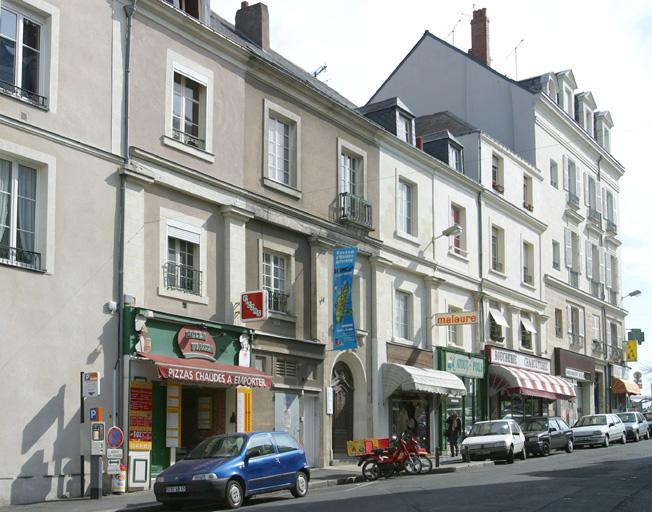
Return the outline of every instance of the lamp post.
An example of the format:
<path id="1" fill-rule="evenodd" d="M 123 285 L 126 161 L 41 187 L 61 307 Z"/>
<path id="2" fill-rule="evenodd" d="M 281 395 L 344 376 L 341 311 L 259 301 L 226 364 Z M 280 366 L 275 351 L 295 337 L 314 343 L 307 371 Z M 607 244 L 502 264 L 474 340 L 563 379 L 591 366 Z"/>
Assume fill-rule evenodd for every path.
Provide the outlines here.
<path id="1" fill-rule="evenodd" d="M 639 296 L 642 294 L 641 290 L 637 289 L 630 292 L 630 293 L 621 297 L 621 299 L 625 299 L 626 298 Z"/>

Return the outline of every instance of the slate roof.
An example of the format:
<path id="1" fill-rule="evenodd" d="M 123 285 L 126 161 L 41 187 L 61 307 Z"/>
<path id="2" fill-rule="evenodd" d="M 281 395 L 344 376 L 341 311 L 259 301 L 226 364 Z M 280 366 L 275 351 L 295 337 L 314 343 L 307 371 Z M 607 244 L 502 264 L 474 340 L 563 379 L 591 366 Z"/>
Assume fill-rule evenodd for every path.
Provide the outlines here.
<path id="1" fill-rule="evenodd" d="M 463 120 L 449 111 L 444 111 L 433 114 L 417 117 L 415 122 L 417 135 L 427 136 L 442 132 L 447 131 L 454 136 L 460 136 L 471 132 L 480 131 L 476 127 Z"/>

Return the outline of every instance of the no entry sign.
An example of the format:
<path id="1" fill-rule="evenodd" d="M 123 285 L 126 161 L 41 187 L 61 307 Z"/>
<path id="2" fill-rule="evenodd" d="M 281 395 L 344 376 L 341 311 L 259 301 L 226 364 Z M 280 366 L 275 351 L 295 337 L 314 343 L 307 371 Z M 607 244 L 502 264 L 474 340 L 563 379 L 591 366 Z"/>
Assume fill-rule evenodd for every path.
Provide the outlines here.
<path id="1" fill-rule="evenodd" d="M 113 426 L 108 431 L 106 438 L 106 443 L 109 448 L 119 448 L 123 445 L 124 437 L 123 431 L 119 427 Z"/>

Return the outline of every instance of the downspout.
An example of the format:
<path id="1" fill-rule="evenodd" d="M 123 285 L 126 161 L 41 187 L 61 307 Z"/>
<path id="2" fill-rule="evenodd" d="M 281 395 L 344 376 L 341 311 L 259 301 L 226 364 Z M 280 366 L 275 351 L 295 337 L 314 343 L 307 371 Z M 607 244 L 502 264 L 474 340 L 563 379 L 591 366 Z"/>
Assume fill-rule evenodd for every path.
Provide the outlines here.
<path id="1" fill-rule="evenodd" d="M 611 373 L 608 361 L 609 347 L 607 344 L 607 328 L 606 309 L 603 302 L 606 300 L 606 291 L 605 295 L 602 299 L 603 304 L 601 308 L 601 316 L 603 343 L 604 348 L 603 355 L 605 361 L 604 386 L 604 412 L 608 414 L 611 410 L 611 400 L 610 391 Z M 597 170 L 598 182 L 601 178 L 601 163 L 603 156 L 599 154 L 597 162 Z M 596 200 L 602 201 L 602 193 Z M 606 260 L 605 262 L 605 273 L 606 271 Z M 603 215 L 606 213 L 604 210 Z M 604 257 L 606 258 L 606 253 Z"/>
<path id="2" fill-rule="evenodd" d="M 478 302 L 479 332 L 478 340 L 480 352 L 484 353 L 485 320 L 484 305 L 484 287 L 483 242 L 483 216 L 482 207 L 484 186 L 482 187 L 481 173 L 482 169 L 481 164 L 481 139 L 482 133 L 478 130 L 478 181 L 481 186 L 477 196 L 478 208 L 478 243 L 480 290 Z M 482 390 L 483 396 L 481 411 L 475 411 L 475 417 L 483 419 L 489 418 L 485 411 L 488 411 L 488 388 L 487 379 L 483 377 L 484 385 Z M 488 372 L 487 367 L 484 372 Z"/>

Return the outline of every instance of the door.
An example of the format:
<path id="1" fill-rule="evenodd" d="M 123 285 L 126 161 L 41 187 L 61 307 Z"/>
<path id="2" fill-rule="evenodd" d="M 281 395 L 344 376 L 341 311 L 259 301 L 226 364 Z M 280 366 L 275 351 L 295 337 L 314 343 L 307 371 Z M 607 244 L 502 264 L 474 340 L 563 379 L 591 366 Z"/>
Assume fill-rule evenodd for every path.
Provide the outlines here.
<path id="1" fill-rule="evenodd" d="M 245 453 L 245 457 L 250 457 L 243 468 L 247 481 L 247 488 L 248 492 L 258 492 L 283 485 L 281 463 L 271 438 L 270 434 L 256 434 L 250 439 Z M 255 450 L 259 454 L 254 454 Z"/>
<path id="2" fill-rule="evenodd" d="M 559 449 L 565 447 L 565 436 L 561 429 L 556 420 L 552 419 L 549 419 L 548 423 L 550 439 L 550 449 Z"/>
<path id="3" fill-rule="evenodd" d="M 339 362 L 334 366 L 332 378 L 333 397 L 332 436 L 332 448 L 334 453 L 346 453 L 346 442 L 353 439 L 353 392 L 354 392 L 352 375 L 346 364 Z"/>
<path id="4" fill-rule="evenodd" d="M 295 477 L 298 471 L 304 467 L 306 459 L 301 447 L 293 437 L 284 432 L 273 432 L 272 436 L 275 442 L 281 467 L 281 481 L 284 485 L 289 486 L 295 481 Z"/>
<path id="5" fill-rule="evenodd" d="M 303 400 L 304 413 L 303 434 L 303 444 L 308 464 L 312 467 L 317 467 L 319 462 L 319 432 L 320 434 L 317 402 L 318 398 L 304 395 Z"/>
<path id="6" fill-rule="evenodd" d="M 275 392 L 274 396 L 275 426 L 274 430 L 287 432 L 296 439 L 300 439 L 299 434 L 300 417 L 299 398 L 298 393 Z"/>

